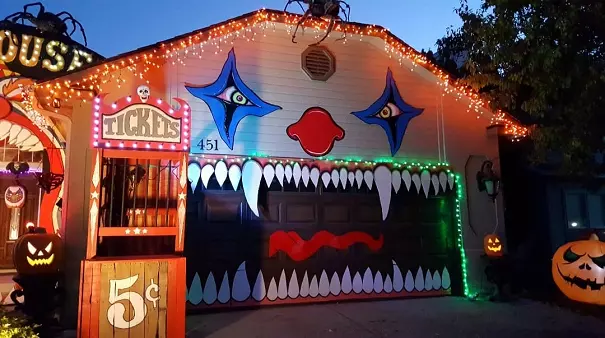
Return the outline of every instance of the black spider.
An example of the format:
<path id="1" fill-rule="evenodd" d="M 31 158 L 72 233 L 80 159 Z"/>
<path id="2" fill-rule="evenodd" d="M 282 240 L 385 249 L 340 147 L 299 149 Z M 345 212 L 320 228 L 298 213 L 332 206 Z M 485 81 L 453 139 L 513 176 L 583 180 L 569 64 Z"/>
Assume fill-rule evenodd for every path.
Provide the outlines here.
<path id="1" fill-rule="evenodd" d="M 287 11 L 288 6 L 293 3 L 297 3 L 305 13 L 298 22 L 292 37 L 292 42 L 295 43 L 296 35 L 299 28 L 302 25 L 311 17 L 329 19 L 330 21 L 326 33 L 321 40 L 310 45 L 311 46 L 317 45 L 324 41 L 333 30 L 337 21 L 350 22 L 350 7 L 348 3 L 342 0 L 288 0 L 283 12 Z M 344 18 L 340 16 L 342 10 Z M 303 4 L 307 6 L 306 11 Z"/>
<path id="2" fill-rule="evenodd" d="M 30 22 L 39 30 L 44 33 L 49 33 L 71 37 L 76 30 L 77 26 L 79 27 L 84 40 L 84 44 L 87 45 L 87 41 L 84 29 L 80 22 L 74 18 L 71 14 L 65 11 L 56 14 L 45 11 L 45 7 L 39 2 L 38 2 L 25 5 L 23 11 L 11 14 L 3 20 L 15 23 L 20 19 L 22 24 L 24 24 L 26 20 Z M 28 8 L 38 6 L 40 10 L 36 16 L 28 12 Z M 72 30 L 68 34 L 68 21 L 72 26 Z M 60 16 L 66 16 L 63 18 Z"/>

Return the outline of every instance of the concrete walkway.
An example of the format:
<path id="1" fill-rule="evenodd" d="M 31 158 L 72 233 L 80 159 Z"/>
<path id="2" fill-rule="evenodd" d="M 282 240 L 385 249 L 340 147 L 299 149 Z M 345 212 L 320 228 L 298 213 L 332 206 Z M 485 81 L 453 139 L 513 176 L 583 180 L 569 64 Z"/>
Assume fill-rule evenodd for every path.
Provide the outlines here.
<path id="1" fill-rule="evenodd" d="M 440 298 L 315 305 L 265 308 L 256 310 L 187 316 L 187 337 L 194 338 L 202 337 L 223 338 L 273 338 L 326 337 L 333 338 L 348 337 L 363 338 L 386 337 L 493 338 L 508 337 L 519 338 L 542 337 L 554 338 L 573 337 L 585 338 L 594 337 L 605 337 L 605 322 L 593 317 L 582 316 L 565 309 L 526 300 L 522 300 L 510 303 L 472 302 L 461 298 L 446 297 Z"/>

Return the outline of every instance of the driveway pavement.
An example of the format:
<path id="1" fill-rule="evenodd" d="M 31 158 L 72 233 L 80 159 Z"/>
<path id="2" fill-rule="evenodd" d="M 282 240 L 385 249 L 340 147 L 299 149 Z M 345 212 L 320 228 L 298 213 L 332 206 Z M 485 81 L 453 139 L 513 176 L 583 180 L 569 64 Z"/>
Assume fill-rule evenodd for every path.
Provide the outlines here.
<path id="1" fill-rule="evenodd" d="M 522 300 L 510 303 L 472 302 L 465 299 L 452 297 L 366 302 L 263 308 L 255 310 L 187 316 L 187 337 L 194 338 L 202 337 L 223 338 L 274 338 L 325 337 L 333 338 L 416 337 L 494 338 L 507 337 L 521 338 L 540 337 L 556 338 L 569 337 L 576 338 L 605 337 L 605 321 L 592 317 L 580 315 L 565 309 L 527 300 Z"/>

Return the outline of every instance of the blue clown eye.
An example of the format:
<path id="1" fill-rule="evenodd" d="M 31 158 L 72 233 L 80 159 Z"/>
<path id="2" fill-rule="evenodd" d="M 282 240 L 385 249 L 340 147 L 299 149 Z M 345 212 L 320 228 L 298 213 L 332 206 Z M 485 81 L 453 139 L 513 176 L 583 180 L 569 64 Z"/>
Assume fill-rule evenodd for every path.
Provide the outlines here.
<path id="1" fill-rule="evenodd" d="M 387 105 L 382 108 L 375 116 L 382 119 L 387 119 L 391 118 L 396 117 L 402 114 L 401 110 L 394 104 L 392 103 L 387 103 Z"/>
<path id="2" fill-rule="evenodd" d="M 217 97 L 226 102 L 235 104 L 243 106 L 248 105 L 252 105 L 247 97 L 242 93 L 234 86 L 230 86 L 221 92 Z"/>

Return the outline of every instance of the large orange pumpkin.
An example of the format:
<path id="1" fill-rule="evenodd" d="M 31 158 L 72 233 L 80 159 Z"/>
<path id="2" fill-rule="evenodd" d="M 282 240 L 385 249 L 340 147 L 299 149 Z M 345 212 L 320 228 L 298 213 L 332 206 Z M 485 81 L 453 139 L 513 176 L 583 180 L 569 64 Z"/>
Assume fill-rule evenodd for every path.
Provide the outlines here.
<path id="1" fill-rule="evenodd" d="M 586 303 L 605 305 L 605 242 L 600 241 L 597 235 L 593 234 L 588 240 L 570 242 L 560 247 L 555 253 L 552 260 L 552 272 L 553 280 L 564 295 L 573 300 Z"/>

